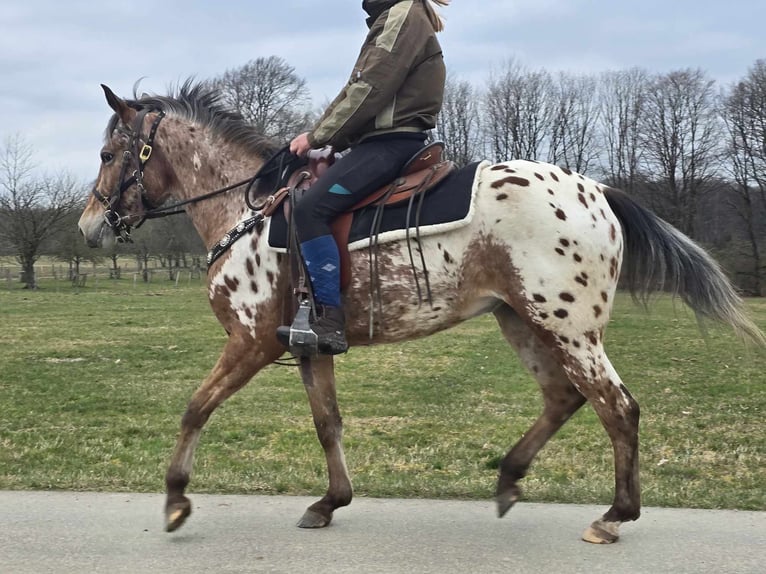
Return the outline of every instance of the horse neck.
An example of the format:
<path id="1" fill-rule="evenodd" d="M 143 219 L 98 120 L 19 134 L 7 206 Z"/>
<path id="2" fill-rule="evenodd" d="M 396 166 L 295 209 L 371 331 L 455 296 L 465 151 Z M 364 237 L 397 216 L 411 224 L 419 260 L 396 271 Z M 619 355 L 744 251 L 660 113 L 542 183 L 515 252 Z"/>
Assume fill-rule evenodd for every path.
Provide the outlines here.
<path id="1" fill-rule="evenodd" d="M 181 121 L 171 121 L 165 136 L 165 153 L 174 172 L 176 184 L 170 195 L 177 200 L 188 200 L 251 178 L 264 161 L 255 154 L 247 153 L 242 147 L 212 135 L 207 128 L 186 124 Z M 187 213 L 208 250 L 249 211 L 244 198 L 246 184 L 228 192 L 187 206 Z"/>

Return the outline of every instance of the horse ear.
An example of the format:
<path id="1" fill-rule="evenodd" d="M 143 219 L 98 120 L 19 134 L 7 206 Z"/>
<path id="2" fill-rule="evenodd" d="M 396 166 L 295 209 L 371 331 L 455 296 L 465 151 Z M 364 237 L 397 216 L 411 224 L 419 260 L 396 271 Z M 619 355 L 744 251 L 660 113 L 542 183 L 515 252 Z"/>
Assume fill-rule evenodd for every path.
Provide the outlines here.
<path id="1" fill-rule="evenodd" d="M 107 102 L 112 110 L 118 115 L 124 124 L 129 125 L 135 116 L 135 110 L 129 107 L 126 102 L 114 94 L 114 92 L 107 86 L 101 83 L 101 86 L 105 94 Z"/>

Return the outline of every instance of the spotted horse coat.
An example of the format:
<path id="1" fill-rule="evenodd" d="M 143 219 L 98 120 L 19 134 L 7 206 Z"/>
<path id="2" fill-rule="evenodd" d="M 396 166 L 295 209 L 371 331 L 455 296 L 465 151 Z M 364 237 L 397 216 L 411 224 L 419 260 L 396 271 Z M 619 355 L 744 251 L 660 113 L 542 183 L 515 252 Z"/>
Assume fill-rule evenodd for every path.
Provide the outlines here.
<path id="1" fill-rule="evenodd" d="M 615 463 L 615 491 L 612 506 L 586 529 L 583 539 L 601 543 L 617 541 L 620 523 L 639 517 L 638 434 L 639 408 L 608 359 L 604 349 L 604 337 L 621 271 L 632 293 L 642 299 L 662 287 L 680 296 L 698 315 L 730 325 L 742 336 L 763 344 L 763 334 L 744 313 L 742 302 L 714 260 L 691 240 L 622 193 L 579 174 L 545 163 L 516 160 L 496 164 L 482 163 L 475 174 L 473 214 L 468 225 L 443 233 L 422 237 L 417 247 L 427 262 L 432 301 L 426 305 L 418 295 L 415 277 L 423 285 L 424 269 L 413 271 L 405 241 L 382 244 L 378 260 L 382 283 L 380 312 L 370 314 L 370 270 L 365 250 L 352 252 L 352 283 L 345 295 L 348 341 L 353 346 L 403 341 L 431 334 L 483 313 L 493 313 L 503 334 L 542 389 L 544 411 L 501 461 L 496 493 L 499 515 L 504 515 L 520 497 L 519 483 L 542 445 L 587 401 L 594 409 L 611 440 Z M 107 129 L 98 179 L 78 225 L 91 246 L 103 245 L 110 236 L 99 196 L 109 198 L 120 183 L 121 163 L 137 109 L 163 110 L 164 118 L 158 125 L 155 112 L 146 113 L 138 132 L 156 126 L 154 149 L 143 173 L 144 197 L 130 185 L 111 205 L 125 222 L 141 218 L 147 206 L 194 198 L 254 174 L 273 149 L 252 128 L 225 110 L 205 87 L 186 84 L 175 97 L 145 97 L 129 104 L 105 88 L 108 103 L 116 113 Z M 166 529 L 180 528 L 191 512 L 191 502 L 185 494 L 201 429 L 215 409 L 285 351 L 274 336 L 288 295 L 286 260 L 267 245 L 266 226 L 260 224 L 209 267 L 208 294 L 213 310 L 229 337 L 215 366 L 189 402 L 166 476 Z M 299 367 L 328 466 L 329 482 L 326 494 L 306 510 L 298 526 L 321 527 L 330 524 L 335 510 L 351 502 L 352 490 L 342 446 L 342 423 L 336 398 L 333 357 L 302 358 Z M 251 214 L 241 194 L 229 193 L 187 206 L 187 212 L 208 248 Z M 370 338 L 371 314 L 376 322 Z"/>

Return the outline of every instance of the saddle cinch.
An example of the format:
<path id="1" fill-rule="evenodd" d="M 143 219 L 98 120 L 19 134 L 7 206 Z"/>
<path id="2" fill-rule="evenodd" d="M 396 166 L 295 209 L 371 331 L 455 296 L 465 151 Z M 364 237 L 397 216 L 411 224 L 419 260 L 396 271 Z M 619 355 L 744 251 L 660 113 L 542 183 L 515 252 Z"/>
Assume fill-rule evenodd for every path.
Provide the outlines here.
<path id="1" fill-rule="evenodd" d="M 393 206 L 408 202 L 412 205 L 424 193 L 442 181 L 456 169 L 452 161 L 442 159 L 444 144 L 438 141 L 425 146 L 409 160 L 394 181 L 377 190 L 336 218 L 330 227 L 339 250 L 341 269 L 341 290 L 345 290 L 351 282 L 350 252 L 348 247 L 350 230 L 355 212 L 371 206 L 380 211 L 387 206 Z M 288 239 L 288 251 L 291 255 L 291 281 L 298 309 L 286 310 L 286 323 L 293 321 L 288 332 L 282 328 L 278 331 L 278 337 L 296 357 L 316 355 L 316 336 L 310 328 L 309 320 L 313 307 L 310 289 L 293 226 L 289 224 Z M 282 204 L 286 219 L 289 223 L 291 207 L 328 167 L 339 157 L 331 151 L 315 150 L 309 153 L 308 163 L 294 171 L 287 179 L 287 185 L 275 193 L 273 201 L 263 211 L 265 216 L 271 216 Z M 370 231 L 370 245 L 374 246 L 376 231 L 373 227 Z"/>

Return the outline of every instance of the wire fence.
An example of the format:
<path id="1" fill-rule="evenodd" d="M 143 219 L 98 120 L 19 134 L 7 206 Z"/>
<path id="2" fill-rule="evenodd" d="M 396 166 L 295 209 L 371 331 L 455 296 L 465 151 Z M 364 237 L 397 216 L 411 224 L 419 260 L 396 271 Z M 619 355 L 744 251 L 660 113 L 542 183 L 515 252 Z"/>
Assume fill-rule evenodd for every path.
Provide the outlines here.
<path id="1" fill-rule="evenodd" d="M 181 267 L 166 268 L 160 267 L 151 267 L 144 269 L 119 267 L 115 269 L 97 266 L 82 267 L 78 273 L 64 265 L 40 265 L 34 267 L 36 284 L 39 288 L 61 290 L 99 289 L 108 290 L 116 287 L 137 289 L 142 288 L 157 288 L 178 287 L 203 284 L 205 279 L 205 270 L 198 267 L 187 268 Z M 0 290 L 9 291 L 23 289 L 26 284 L 20 267 L 1 265 L 0 270 Z"/>

